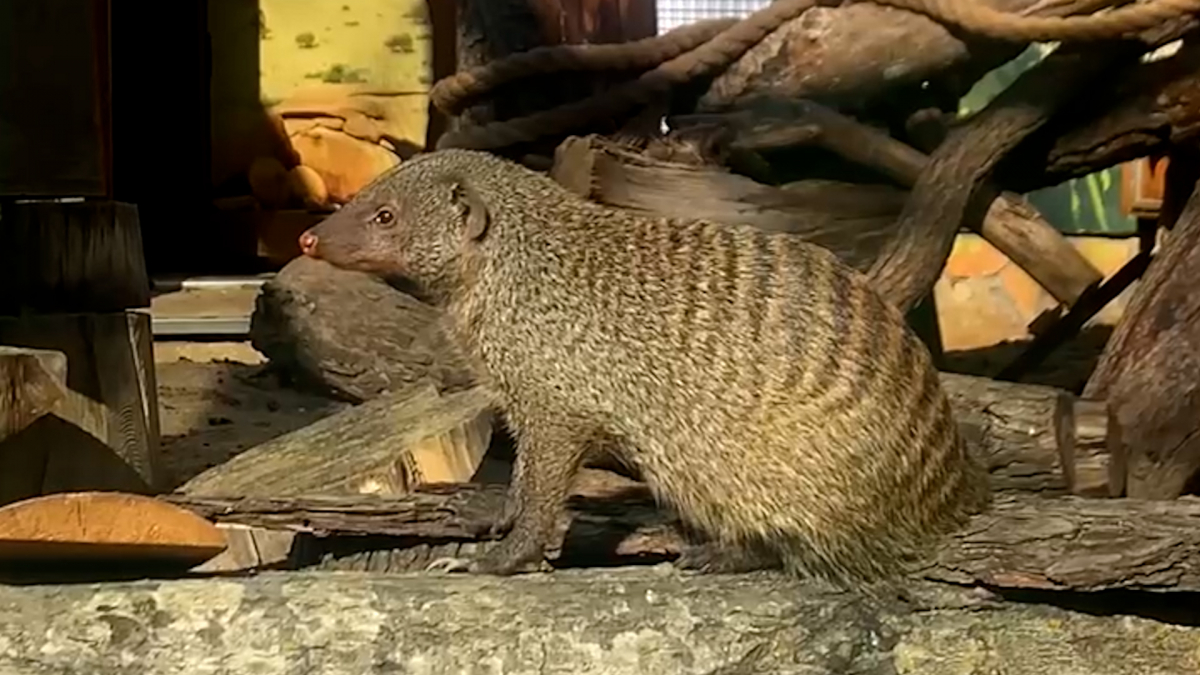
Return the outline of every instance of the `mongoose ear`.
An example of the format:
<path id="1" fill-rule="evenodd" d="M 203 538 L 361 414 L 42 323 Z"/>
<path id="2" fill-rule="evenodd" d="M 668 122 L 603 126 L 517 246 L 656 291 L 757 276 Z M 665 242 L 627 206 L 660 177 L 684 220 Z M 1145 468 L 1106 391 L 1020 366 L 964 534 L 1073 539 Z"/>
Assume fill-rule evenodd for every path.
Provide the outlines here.
<path id="1" fill-rule="evenodd" d="M 456 182 L 453 187 L 453 197 L 456 203 L 463 212 L 465 225 L 464 236 L 468 241 L 479 241 L 486 235 L 490 222 L 490 214 L 482 195 L 464 182 Z"/>

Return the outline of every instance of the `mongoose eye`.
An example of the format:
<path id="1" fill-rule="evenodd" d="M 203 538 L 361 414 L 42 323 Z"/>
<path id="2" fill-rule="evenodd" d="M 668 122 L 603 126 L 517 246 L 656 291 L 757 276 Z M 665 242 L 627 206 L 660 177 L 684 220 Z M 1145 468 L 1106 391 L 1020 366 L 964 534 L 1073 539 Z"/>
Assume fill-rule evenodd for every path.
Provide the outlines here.
<path id="1" fill-rule="evenodd" d="M 389 209 L 380 209 L 373 218 L 373 223 L 380 225 L 387 225 L 393 222 L 394 218 L 393 212 Z"/>

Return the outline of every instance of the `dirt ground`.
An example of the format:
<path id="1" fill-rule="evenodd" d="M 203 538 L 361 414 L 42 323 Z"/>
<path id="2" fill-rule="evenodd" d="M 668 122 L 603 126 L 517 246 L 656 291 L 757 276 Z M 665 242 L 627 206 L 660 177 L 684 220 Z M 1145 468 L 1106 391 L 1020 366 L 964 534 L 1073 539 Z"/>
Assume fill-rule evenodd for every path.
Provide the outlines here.
<path id="1" fill-rule="evenodd" d="M 272 372 L 265 371 L 263 357 L 245 342 L 184 342 L 162 341 L 155 345 L 164 464 L 175 485 L 257 444 L 306 425 L 345 407 L 344 403 L 285 387 Z M 1058 386 L 1078 393 L 1093 367 L 1110 332 L 1107 328 L 1091 329 L 1058 350 L 1047 362 L 1023 381 Z M 1012 343 L 979 350 L 947 353 L 943 370 L 989 376 L 1018 354 L 1025 344 Z"/>

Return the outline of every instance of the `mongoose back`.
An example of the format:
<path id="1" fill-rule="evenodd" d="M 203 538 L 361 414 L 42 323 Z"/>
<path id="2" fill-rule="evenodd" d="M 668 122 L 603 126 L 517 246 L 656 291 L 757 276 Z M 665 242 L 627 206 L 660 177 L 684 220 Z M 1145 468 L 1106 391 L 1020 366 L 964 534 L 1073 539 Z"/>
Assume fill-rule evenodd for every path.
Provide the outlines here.
<path id="1" fill-rule="evenodd" d="M 596 448 L 613 449 L 638 468 L 653 494 L 719 550 L 754 553 L 793 573 L 840 582 L 886 578 L 988 501 L 986 475 L 966 451 L 927 349 L 895 308 L 872 289 L 867 279 L 821 248 L 788 235 L 708 222 L 649 217 L 589 202 L 544 176 L 507 160 L 478 151 L 445 150 L 417 156 L 376 179 L 350 202 L 300 237 L 302 251 L 331 264 L 417 285 L 426 299 L 445 309 L 448 334 L 459 341 L 493 391 L 517 442 L 517 458 L 499 545 L 461 567 L 480 573 L 511 574 L 544 562 L 544 552 L 583 456 Z"/>

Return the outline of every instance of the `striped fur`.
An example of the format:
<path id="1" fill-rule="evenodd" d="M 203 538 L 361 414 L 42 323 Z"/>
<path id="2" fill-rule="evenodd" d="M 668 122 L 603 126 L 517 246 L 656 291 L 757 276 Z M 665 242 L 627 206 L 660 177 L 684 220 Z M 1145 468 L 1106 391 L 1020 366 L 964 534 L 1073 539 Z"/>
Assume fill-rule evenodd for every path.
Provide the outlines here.
<path id="1" fill-rule="evenodd" d="M 319 255 L 336 265 L 415 280 L 447 313 L 449 326 L 496 392 L 518 442 L 518 462 L 504 543 L 472 569 L 509 574 L 541 552 L 574 472 L 587 448 L 619 448 L 625 460 L 637 467 L 658 498 L 713 541 L 736 550 L 764 551 L 790 572 L 841 581 L 886 577 L 987 501 L 986 476 L 965 450 L 927 350 L 896 310 L 832 253 L 788 235 L 741 227 L 646 217 L 582 200 L 542 175 L 482 152 L 447 150 L 417 157 L 380 178 L 314 231 L 320 239 Z M 477 241 L 463 238 L 467 218 L 487 215 L 487 233 Z M 383 205 L 399 217 L 388 227 L 369 222 Z"/>

